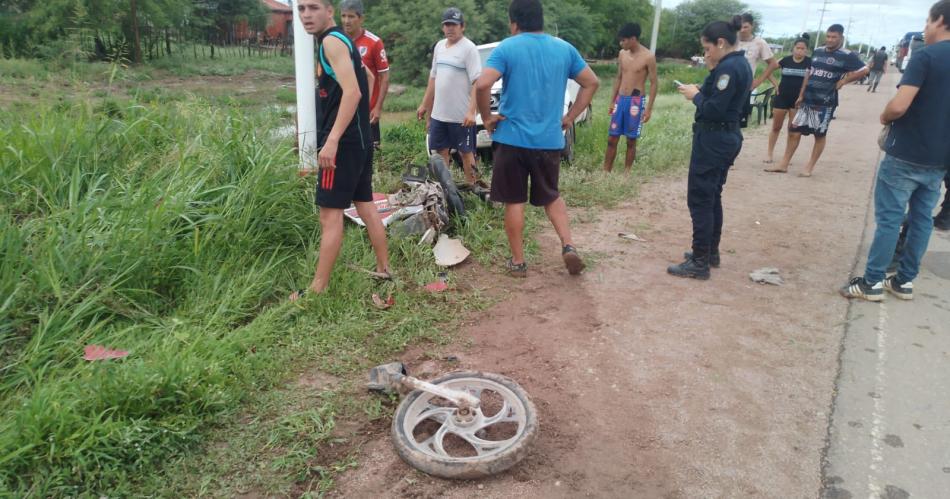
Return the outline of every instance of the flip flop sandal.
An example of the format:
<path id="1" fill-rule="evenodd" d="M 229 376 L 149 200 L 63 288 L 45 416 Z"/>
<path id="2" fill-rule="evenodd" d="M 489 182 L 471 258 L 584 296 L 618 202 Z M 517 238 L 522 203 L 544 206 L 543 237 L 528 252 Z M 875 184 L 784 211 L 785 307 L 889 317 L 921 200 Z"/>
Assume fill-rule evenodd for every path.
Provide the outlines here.
<path id="1" fill-rule="evenodd" d="M 510 276 L 518 278 L 527 278 L 527 266 L 526 262 L 519 264 L 514 264 L 512 259 L 510 257 L 506 263 L 506 268 Z"/>

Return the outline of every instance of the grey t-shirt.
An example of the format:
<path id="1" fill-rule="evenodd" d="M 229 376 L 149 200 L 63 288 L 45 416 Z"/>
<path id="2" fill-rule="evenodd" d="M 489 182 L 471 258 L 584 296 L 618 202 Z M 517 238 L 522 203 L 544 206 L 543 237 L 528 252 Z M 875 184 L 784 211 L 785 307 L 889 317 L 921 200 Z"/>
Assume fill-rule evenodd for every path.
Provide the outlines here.
<path id="1" fill-rule="evenodd" d="M 440 121 L 452 123 L 462 123 L 469 108 L 472 85 L 481 73 L 481 61 L 475 44 L 468 39 L 464 37 L 449 48 L 446 39 L 439 41 L 434 48 L 432 67 L 429 78 L 435 78 L 435 91 L 433 107 L 431 114 L 432 118 Z"/>

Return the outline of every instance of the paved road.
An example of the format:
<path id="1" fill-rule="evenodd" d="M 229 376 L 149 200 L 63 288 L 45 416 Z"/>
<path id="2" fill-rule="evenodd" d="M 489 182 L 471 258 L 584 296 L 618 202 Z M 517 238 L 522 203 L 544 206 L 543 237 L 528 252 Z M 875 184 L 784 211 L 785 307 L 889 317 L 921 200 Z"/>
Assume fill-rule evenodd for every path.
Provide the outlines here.
<path id="1" fill-rule="evenodd" d="M 844 338 L 823 473 L 822 498 L 833 499 L 859 498 L 950 498 L 950 232 L 935 231 L 915 285 L 915 299 L 907 303 L 889 295 L 882 304 L 855 301 L 849 308 L 847 329 Z M 856 263 L 855 274 L 862 274 L 874 228 L 873 205 L 869 208 L 865 232 Z"/>

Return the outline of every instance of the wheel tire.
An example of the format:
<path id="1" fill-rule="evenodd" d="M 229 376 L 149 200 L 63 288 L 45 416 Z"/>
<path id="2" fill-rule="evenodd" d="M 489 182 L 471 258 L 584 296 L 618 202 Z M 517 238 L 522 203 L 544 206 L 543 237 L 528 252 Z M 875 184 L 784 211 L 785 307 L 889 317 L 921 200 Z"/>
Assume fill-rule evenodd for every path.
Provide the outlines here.
<path id="1" fill-rule="evenodd" d="M 438 154 L 431 154 L 429 161 L 429 167 L 430 175 L 438 181 L 442 187 L 450 213 L 464 218 L 466 214 L 464 204 L 450 172 L 446 166 L 442 157 Z"/>
<path id="2" fill-rule="evenodd" d="M 450 479 L 476 479 L 494 475 L 509 469 L 521 461 L 528 453 L 531 445 L 537 436 L 538 430 L 537 410 L 525 391 L 511 379 L 497 374 L 469 371 L 460 371 L 441 376 L 431 381 L 434 385 L 455 379 L 476 377 L 490 380 L 499 384 L 510 390 L 517 396 L 525 410 L 526 421 L 523 436 L 514 445 L 489 460 L 461 462 L 445 462 L 417 450 L 411 443 L 415 441 L 413 435 L 405 433 L 402 424 L 412 403 L 425 392 L 415 390 L 402 400 L 394 415 L 391 433 L 397 453 L 409 465 L 430 475 Z"/>
<path id="3" fill-rule="evenodd" d="M 569 164 L 573 163 L 575 155 L 574 151 L 576 132 L 575 130 L 576 126 L 572 124 L 571 126 L 565 134 L 565 146 L 561 153 L 562 161 L 566 162 Z"/>

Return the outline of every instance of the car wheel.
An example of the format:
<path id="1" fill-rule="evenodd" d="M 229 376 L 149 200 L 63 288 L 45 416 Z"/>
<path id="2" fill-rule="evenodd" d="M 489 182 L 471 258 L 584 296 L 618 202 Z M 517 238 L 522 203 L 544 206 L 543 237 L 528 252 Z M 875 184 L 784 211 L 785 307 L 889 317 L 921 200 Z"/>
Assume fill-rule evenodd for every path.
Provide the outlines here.
<path id="1" fill-rule="evenodd" d="M 573 163 L 575 154 L 574 150 L 575 142 L 575 125 L 572 124 L 565 134 L 565 145 L 561 154 L 563 162 Z"/>

